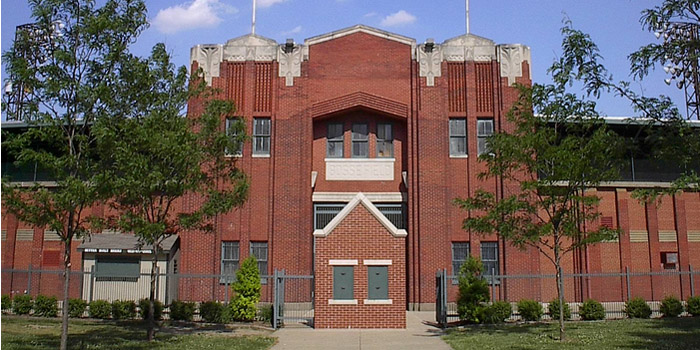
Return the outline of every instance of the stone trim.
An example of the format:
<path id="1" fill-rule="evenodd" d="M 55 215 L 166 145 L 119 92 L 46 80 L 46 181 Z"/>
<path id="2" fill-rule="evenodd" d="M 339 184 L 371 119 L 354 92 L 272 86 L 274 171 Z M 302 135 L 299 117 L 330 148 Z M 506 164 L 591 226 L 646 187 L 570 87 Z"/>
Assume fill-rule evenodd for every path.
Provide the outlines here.
<path id="1" fill-rule="evenodd" d="M 328 299 L 328 304 L 331 305 L 357 305 L 358 303 L 357 299 L 342 300 Z"/>
<path id="2" fill-rule="evenodd" d="M 387 266 L 392 265 L 392 261 L 391 259 L 385 260 L 373 260 L 367 259 L 362 261 L 364 265 L 383 266 Z"/>
<path id="3" fill-rule="evenodd" d="M 312 195 L 312 202 L 350 202 L 355 197 L 357 193 L 353 192 L 314 192 Z M 408 193 L 402 192 L 368 192 L 363 194 L 372 202 L 407 202 Z"/>
<path id="4" fill-rule="evenodd" d="M 368 305 L 391 305 L 393 304 L 393 300 L 391 299 L 374 299 L 372 300 L 368 299 L 364 299 L 363 302 L 363 304 Z"/>
<path id="5" fill-rule="evenodd" d="M 329 260 L 328 264 L 334 266 L 351 266 L 358 265 L 358 260 L 356 259 L 333 259 Z"/>

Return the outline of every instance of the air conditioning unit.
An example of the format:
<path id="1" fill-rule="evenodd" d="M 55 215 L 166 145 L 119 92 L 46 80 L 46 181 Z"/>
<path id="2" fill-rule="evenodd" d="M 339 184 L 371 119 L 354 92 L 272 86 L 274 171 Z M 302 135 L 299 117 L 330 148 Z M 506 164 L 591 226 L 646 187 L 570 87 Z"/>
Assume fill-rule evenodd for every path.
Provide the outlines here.
<path id="1" fill-rule="evenodd" d="M 676 252 L 662 252 L 661 255 L 661 262 L 664 264 L 678 264 L 678 253 Z"/>

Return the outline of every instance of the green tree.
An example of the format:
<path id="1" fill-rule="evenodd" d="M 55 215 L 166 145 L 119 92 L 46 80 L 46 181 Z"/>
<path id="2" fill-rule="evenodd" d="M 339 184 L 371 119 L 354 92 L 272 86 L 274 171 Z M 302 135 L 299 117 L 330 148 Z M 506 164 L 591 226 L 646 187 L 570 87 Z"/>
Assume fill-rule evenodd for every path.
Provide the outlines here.
<path id="1" fill-rule="evenodd" d="M 562 258 L 567 254 L 591 244 L 616 237 L 617 232 L 604 227 L 584 229 L 584 223 L 593 222 L 600 216 L 596 208 L 601 199 L 589 191 L 602 182 L 617 179 L 621 157 L 618 137 L 608 129 L 596 110 L 595 103 L 566 90 L 574 81 L 592 74 L 604 74 L 604 68 L 598 63 L 599 57 L 598 49 L 587 36 L 566 25 L 563 29 L 564 38 L 562 46 L 565 53 L 550 69 L 554 84 L 545 85 L 535 84 L 531 87 L 519 86 L 520 96 L 506 117 L 514 127 L 513 132 L 497 132 L 488 141 L 490 152 L 479 157 L 489 166 L 480 178 L 496 178 L 503 183 L 502 199 L 491 193 L 479 189 L 472 198 L 456 199 L 457 205 L 473 214 L 464 221 L 464 229 L 482 235 L 497 234 L 518 248 L 534 247 L 555 267 L 558 299 L 563 304 L 564 288 L 562 277 Z M 596 80 L 584 81 L 584 87 L 592 94 L 601 87 Z M 564 315 L 559 313 L 560 340 L 565 340 Z"/>
<path id="2" fill-rule="evenodd" d="M 152 249 L 151 287 L 147 339 L 153 340 L 155 333 L 153 306 L 155 299 L 158 257 L 164 240 L 185 230 L 212 230 L 217 216 L 243 204 L 247 197 L 248 189 L 247 177 L 236 165 L 235 158 L 225 157 L 226 152 L 237 149 L 245 137 L 243 121 L 231 122 L 227 133 L 224 120 L 233 116 L 235 109 L 231 101 L 207 100 L 203 114 L 186 117 L 181 114 L 190 98 L 201 98 L 206 91 L 197 76 L 189 83 L 186 68 L 182 66 L 176 71 L 163 44 L 157 44 L 148 59 L 131 58 L 130 69 L 120 81 L 125 90 L 130 86 L 139 86 L 138 93 L 120 96 L 126 100 L 116 101 L 114 109 L 124 108 L 125 113 L 99 120 L 94 129 L 103 163 L 103 176 L 100 181 L 108 191 L 112 205 L 118 216 L 108 218 L 108 225 L 136 235 L 140 243 Z M 196 198 L 197 205 L 179 206 L 176 201 Z"/>
<path id="3" fill-rule="evenodd" d="M 113 95 L 106 93 L 117 78 L 117 73 L 122 67 L 128 47 L 146 26 L 146 8 L 141 0 L 102 0 L 99 7 L 95 1 L 34 0 L 29 3 L 35 23 L 19 32 L 11 48 L 2 55 L 5 68 L 11 78 L 9 82 L 23 94 L 22 103 L 11 109 L 6 102 L 3 109 L 7 118 L 24 121 L 31 125 L 28 131 L 7 141 L 3 146 L 14 151 L 18 161 L 47 170 L 55 180 L 50 188 L 36 184 L 30 187 L 20 187 L 4 178 L 2 184 L 3 205 L 20 220 L 35 226 L 55 231 L 62 241 L 64 277 L 63 305 L 68 305 L 72 240 L 89 234 L 89 209 L 99 198 L 94 177 L 98 172 L 92 150 L 94 140 L 88 131 L 98 117 L 108 114 L 107 106 Z M 60 349 L 67 349 L 69 307 L 63 307 Z M 29 147 L 38 143 L 47 146 L 40 148 Z"/>
<path id="4" fill-rule="evenodd" d="M 260 300 L 261 292 L 261 288 L 260 273 L 257 264 L 257 259 L 252 255 L 243 261 L 240 268 L 237 272 L 236 277 L 236 281 L 232 286 L 234 294 L 231 301 L 231 315 L 234 320 L 249 321 L 253 320 L 257 311 L 256 306 Z"/>
<path id="5" fill-rule="evenodd" d="M 460 267 L 458 278 L 458 296 L 457 303 L 459 318 L 471 323 L 480 323 L 484 321 L 482 319 L 484 307 L 482 304 L 489 301 L 489 290 L 487 281 L 483 278 L 483 263 L 477 258 L 470 256 Z"/>

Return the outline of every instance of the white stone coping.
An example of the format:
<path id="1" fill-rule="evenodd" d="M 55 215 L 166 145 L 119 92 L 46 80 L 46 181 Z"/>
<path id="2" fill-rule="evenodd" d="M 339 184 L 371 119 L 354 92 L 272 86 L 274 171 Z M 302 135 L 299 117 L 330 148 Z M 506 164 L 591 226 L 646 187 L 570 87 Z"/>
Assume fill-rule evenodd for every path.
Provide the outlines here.
<path id="1" fill-rule="evenodd" d="M 371 299 L 373 300 L 368 299 L 364 299 L 363 304 L 368 305 L 391 305 L 393 304 L 393 300 L 391 299 Z"/>
<path id="2" fill-rule="evenodd" d="M 364 261 L 363 259 L 363 264 L 366 265 L 383 266 L 387 266 L 392 265 L 392 260 L 390 259 L 381 260 L 371 259 L 365 259 Z"/>
<path id="3" fill-rule="evenodd" d="M 355 192 L 314 192 L 312 195 L 312 202 L 349 202 L 358 194 Z M 408 194 L 405 192 L 367 192 L 363 194 L 372 202 L 407 202 L 408 198 Z"/>
<path id="4" fill-rule="evenodd" d="M 328 299 L 328 304 L 331 305 L 357 305 L 358 303 L 357 299 L 338 300 L 332 299 Z"/>
<path id="5" fill-rule="evenodd" d="M 355 196 L 353 200 L 348 203 L 323 229 L 318 229 L 313 232 L 314 237 L 327 237 L 352 211 L 357 205 L 361 204 L 395 237 L 402 238 L 407 236 L 407 230 L 396 228 L 391 221 L 382 214 L 363 193 L 360 192 Z"/>
<path id="6" fill-rule="evenodd" d="M 358 260 L 356 259 L 329 259 L 328 263 L 329 265 L 338 266 L 349 266 L 358 265 Z"/>

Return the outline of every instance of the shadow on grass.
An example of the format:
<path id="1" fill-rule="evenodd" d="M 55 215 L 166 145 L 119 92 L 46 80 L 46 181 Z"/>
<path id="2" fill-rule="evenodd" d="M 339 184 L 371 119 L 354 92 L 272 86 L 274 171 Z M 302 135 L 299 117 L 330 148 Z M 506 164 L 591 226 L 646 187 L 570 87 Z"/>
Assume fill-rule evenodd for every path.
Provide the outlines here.
<path id="1" fill-rule="evenodd" d="M 628 332 L 630 336 L 635 338 L 635 341 L 625 344 L 625 348 L 636 349 L 644 348 L 649 349 L 662 349 L 666 350 L 679 349 L 700 349 L 700 317 L 695 317 L 691 318 L 685 317 L 681 318 L 664 319 L 652 320 L 654 327 L 649 327 L 643 330 L 636 329 Z"/>

